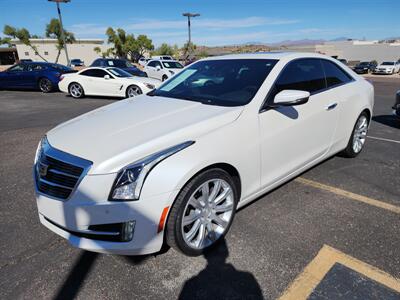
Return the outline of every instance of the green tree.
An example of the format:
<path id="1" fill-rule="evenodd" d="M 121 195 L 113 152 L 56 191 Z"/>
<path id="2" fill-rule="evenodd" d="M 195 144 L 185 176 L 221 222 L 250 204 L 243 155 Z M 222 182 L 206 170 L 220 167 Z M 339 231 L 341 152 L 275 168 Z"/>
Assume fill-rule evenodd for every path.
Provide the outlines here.
<path id="1" fill-rule="evenodd" d="M 174 45 L 176 46 L 171 46 L 166 43 L 162 43 L 159 47 L 152 52 L 152 55 L 164 55 L 175 56 L 176 54 L 176 49 L 173 48 L 178 46 Z"/>
<path id="2" fill-rule="evenodd" d="M 58 62 L 61 52 L 62 49 L 65 49 L 64 41 L 62 37 L 61 27 L 60 23 L 58 19 L 52 18 L 54 19 L 51 19 L 49 24 L 46 25 L 46 29 L 45 33 L 46 37 L 51 38 L 57 39 L 57 43 L 56 47 L 58 51 L 55 62 L 56 63 Z M 66 43 L 72 43 L 76 41 L 73 33 L 69 32 L 68 31 L 64 29 L 64 32 Z"/>
<path id="3" fill-rule="evenodd" d="M 9 37 L 1 38 L 0 36 L 0 45 L 6 44 L 9 48 L 10 47 L 12 46 L 11 38 Z"/>
<path id="4" fill-rule="evenodd" d="M 114 44 L 113 51 L 117 57 L 122 58 L 127 58 L 126 48 L 125 43 L 126 45 L 126 34 L 124 30 L 120 28 L 119 27 L 116 31 L 111 27 L 110 27 L 106 30 L 106 34 L 108 38 L 108 43 Z M 132 36 L 134 39 L 133 35 Z"/>
<path id="5" fill-rule="evenodd" d="M 197 47 L 194 43 L 190 42 L 186 42 L 183 47 L 182 50 L 183 54 L 185 57 L 185 59 L 188 59 L 193 54 Z"/>
<path id="6" fill-rule="evenodd" d="M 139 35 L 136 40 L 137 49 L 136 47 L 137 52 L 136 55 L 135 60 L 137 60 L 145 54 L 145 52 L 149 52 L 153 50 L 154 49 L 154 45 L 152 44 L 152 40 L 150 39 L 145 35 Z"/>
<path id="7" fill-rule="evenodd" d="M 32 37 L 29 32 L 26 28 L 16 28 L 8 25 L 4 25 L 3 33 L 8 37 L 5 38 L 12 38 L 17 39 L 22 43 L 25 45 L 30 47 L 35 53 L 37 55 L 43 60 L 47 62 L 45 58 L 41 56 L 36 46 L 32 45 L 30 40 Z"/>
<path id="8" fill-rule="evenodd" d="M 146 35 L 139 35 L 136 39 L 133 34 L 127 34 L 123 29 L 119 28 L 115 30 L 111 27 L 106 30 L 106 34 L 108 38 L 108 43 L 113 44 L 112 52 L 119 58 L 130 58 L 136 61 L 147 51 L 150 51 L 154 49 L 152 42 Z"/>

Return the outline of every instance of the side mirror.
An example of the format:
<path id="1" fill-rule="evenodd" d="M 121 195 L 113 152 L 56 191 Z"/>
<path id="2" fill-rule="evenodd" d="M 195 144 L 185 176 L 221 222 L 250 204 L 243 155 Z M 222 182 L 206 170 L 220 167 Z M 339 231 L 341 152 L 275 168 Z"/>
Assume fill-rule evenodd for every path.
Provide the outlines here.
<path id="1" fill-rule="evenodd" d="M 158 65 L 156 68 L 157 71 L 160 71 L 161 69 L 160 65 L 159 67 Z"/>
<path id="2" fill-rule="evenodd" d="M 110 75 L 104 75 L 104 79 L 107 80 L 111 79 Z"/>
<path id="3" fill-rule="evenodd" d="M 309 99 L 310 95 L 310 93 L 306 91 L 296 90 L 283 90 L 276 95 L 274 99 L 274 103 L 270 106 L 274 107 L 285 106 L 290 106 L 301 105 L 307 103 Z"/>

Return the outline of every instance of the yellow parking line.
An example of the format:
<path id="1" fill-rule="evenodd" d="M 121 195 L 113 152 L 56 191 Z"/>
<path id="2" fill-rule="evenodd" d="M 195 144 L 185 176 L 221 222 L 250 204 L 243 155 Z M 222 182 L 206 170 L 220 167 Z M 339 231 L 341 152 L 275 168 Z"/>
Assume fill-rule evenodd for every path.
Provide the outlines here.
<path id="1" fill-rule="evenodd" d="M 331 192 L 338 195 L 357 201 L 361 202 L 377 207 L 388 210 L 395 213 L 400 214 L 400 207 L 378 200 L 374 199 L 347 191 L 331 186 L 327 185 L 311 180 L 300 177 L 297 177 L 295 181 L 309 186 Z"/>
<path id="2" fill-rule="evenodd" d="M 282 300 L 298 300 L 307 299 L 335 263 L 339 263 L 391 289 L 400 293 L 400 281 L 388 274 L 372 266 L 343 253 L 329 246 L 324 245 L 317 255 L 306 267 L 303 271 L 294 281 L 279 299 Z"/>

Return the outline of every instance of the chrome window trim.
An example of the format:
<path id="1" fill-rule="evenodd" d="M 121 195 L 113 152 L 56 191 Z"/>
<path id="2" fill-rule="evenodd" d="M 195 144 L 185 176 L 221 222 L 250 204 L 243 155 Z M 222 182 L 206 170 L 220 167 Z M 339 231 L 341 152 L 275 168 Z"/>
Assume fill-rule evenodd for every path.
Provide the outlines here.
<path id="1" fill-rule="evenodd" d="M 38 178 L 37 170 L 37 166 L 40 161 L 40 158 L 33 167 L 34 183 L 35 191 L 36 193 L 49 198 L 60 201 L 68 201 L 73 195 L 83 179 L 87 174 L 92 166 L 93 162 L 65 152 L 52 147 L 45 137 L 42 142 L 42 150 L 40 156 L 44 154 L 45 155 L 56 160 L 82 168 L 83 170 L 76 183 L 74 188 L 70 188 L 65 186 L 61 186 L 64 188 L 72 190 L 71 191 L 68 197 L 64 199 L 57 197 L 41 192 L 38 188 L 38 181 L 41 180 L 45 183 L 50 185 L 57 186 L 57 184 L 53 183 L 48 183 Z M 67 176 L 73 177 L 75 175 L 70 174 Z"/>

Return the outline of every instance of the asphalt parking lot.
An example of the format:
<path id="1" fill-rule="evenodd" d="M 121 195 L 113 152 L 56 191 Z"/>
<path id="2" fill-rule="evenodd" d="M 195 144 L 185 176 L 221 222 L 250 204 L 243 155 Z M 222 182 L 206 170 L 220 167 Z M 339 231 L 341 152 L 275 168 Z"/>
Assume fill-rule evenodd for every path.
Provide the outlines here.
<path id="1" fill-rule="evenodd" d="M 33 157 L 39 139 L 52 127 L 75 116 L 115 101 L 104 98 L 88 98 L 77 101 L 60 93 L 42 94 L 38 92 L 0 91 L 0 299 L 67 299 L 75 297 L 82 299 L 197 299 L 245 298 L 258 299 L 275 299 L 283 295 L 284 299 L 300 299 L 305 295 L 311 299 L 347 299 L 353 294 L 360 299 L 400 299 L 400 256 L 400 122 L 390 115 L 395 91 L 400 88 L 400 78 L 372 77 L 375 88 L 375 111 L 366 146 L 363 152 L 355 159 L 333 157 L 297 178 L 269 193 L 239 211 L 227 238 L 218 248 L 202 257 L 190 258 L 170 249 L 154 255 L 135 257 L 105 255 L 92 253 L 73 248 L 64 240 L 40 225 L 34 200 L 31 173 Z M 367 294 L 357 294 L 358 287 Z M 349 282 L 353 288 L 349 292 Z"/>

